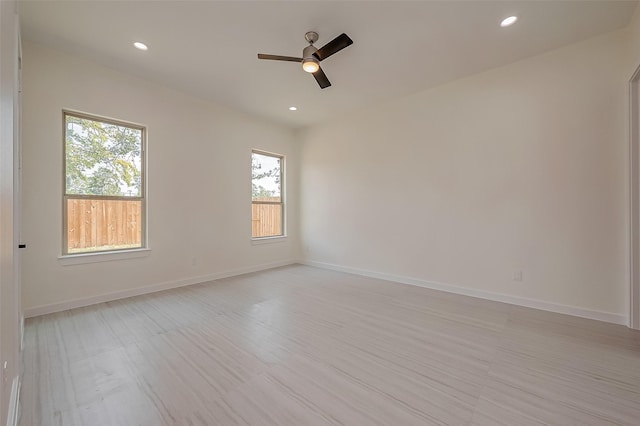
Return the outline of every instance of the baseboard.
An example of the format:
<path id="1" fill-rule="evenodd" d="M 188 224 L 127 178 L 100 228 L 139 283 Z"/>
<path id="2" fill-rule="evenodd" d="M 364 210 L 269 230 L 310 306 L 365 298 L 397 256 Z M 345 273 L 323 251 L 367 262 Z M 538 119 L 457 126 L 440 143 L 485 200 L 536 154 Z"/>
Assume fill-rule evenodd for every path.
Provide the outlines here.
<path id="1" fill-rule="evenodd" d="M 200 276 L 179 280 L 169 281 L 138 288 L 130 289 L 84 298 L 73 299 L 69 301 L 24 308 L 24 317 L 29 318 L 68 310 L 92 305 L 156 292 L 215 280 L 249 273 L 256 272 L 292 264 L 300 262 L 294 259 L 289 259 L 284 261 L 262 264 Z"/>
<path id="2" fill-rule="evenodd" d="M 623 315 L 532 299 L 457 286 L 449 284 L 424 280 L 416 278 L 384 273 L 334 264 L 307 260 L 288 259 L 288 260 L 225 271 L 207 275 L 160 283 L 148 286 L 57 303 L 26 308 L 24 310 L 24 317 L 29 318 L 67 310 L 156 292 L 220 279 L 265 270 L 297 263 L 332 270 L 432 289 L 537 309 L 623 325 L 628 325 L 628 318 Z"/>
<path id="3" fill-rule="evenodd" d="M 615 324 L 628 325 L 628 318 L 623 315 L 571 306 L 544 301 L 497 293 L 457 286 L 449 284 L 430 281 L 415 278 L 383 273 L 362 269 L 327 263 L 308 260 L 300 260 L 299 263 L 311 266 L 380 279 L 437 290 L 468 296 L 511 304 L 531 308 L 596 320 Z"/>
<path id="4" fill-rule="evenodd" d="M 20 377 L 16 376 L 13 381 L 11 390 L 10 401 L 8 409 L 7 422 L 7 426 L 17 426 L 19 409 L 18 405 L 19 403 L 19 395 L 21 382 L 20 381 Z"/>

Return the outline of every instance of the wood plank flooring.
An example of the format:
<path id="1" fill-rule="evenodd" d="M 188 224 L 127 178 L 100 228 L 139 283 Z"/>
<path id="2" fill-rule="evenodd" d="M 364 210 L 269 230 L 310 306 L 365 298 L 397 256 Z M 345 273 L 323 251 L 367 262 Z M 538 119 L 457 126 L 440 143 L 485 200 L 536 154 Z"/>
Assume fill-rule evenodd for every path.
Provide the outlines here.
<path id="1" fill-rule="evenodd" d="M 299 265 L 276 269 L 30 319 L 26 323 L 24 375 L 21 396 L 21 426 L 52 425 L 337 425 L 640 425 L 640 333 L 619 326 Z"/>

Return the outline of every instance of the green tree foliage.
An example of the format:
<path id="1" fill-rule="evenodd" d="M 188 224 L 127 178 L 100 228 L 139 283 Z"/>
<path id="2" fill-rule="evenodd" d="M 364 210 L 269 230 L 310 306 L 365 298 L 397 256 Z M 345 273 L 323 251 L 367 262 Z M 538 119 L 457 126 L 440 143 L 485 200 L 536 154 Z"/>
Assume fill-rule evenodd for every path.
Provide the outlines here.
<path id="1" fill-rule="evenodd" d="M 71 194 L 120 196 L 124 195 L 141 196 L 141 162 L 142 130 L 66 115 L 66 177 L 67 193 Z"/>
<path id="2" fill-rule="evenodd" d="M 271 197 L 278 196 L 275 191 L 266 189 L 261 185 L 255 182 L 264 179 L 273 178 L 276 184 L 280 184 L 280 170 L 279 160 L 277 166 L 268 170 L 263 170 L 262 165 L 259 160 L 259 154 L 252 154 L 252 198 L 265 197 Z"/>

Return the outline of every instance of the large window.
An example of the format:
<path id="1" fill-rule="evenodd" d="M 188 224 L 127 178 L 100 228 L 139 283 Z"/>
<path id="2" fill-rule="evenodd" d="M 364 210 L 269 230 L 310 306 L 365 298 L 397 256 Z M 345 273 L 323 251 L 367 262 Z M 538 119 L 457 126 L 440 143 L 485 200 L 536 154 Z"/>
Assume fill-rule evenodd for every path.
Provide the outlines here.
<path id="1" fill-rule="evenodd" d="M 253 150 L 252 155 L 252 238 L 284 236 L 284 199 L 283 195 L 284 157 L 280 155 Z"/>
<path id="2" fill-rule="evenodd" d="M 64 195 L 63 254 L 112 251 L 144 247 L 145 235 L 145 167 L 144 160 L 145 128 L 141 126 L 88 115 L 65 111 L 63 115 L 64 123 Z"/>

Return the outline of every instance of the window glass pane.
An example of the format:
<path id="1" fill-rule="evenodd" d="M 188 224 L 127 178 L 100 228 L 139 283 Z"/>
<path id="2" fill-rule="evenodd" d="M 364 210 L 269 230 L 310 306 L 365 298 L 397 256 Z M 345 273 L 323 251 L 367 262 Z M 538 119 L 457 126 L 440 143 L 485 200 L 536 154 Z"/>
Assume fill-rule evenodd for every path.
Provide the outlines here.
<path id="1" fill-rule="evenodd" d="M 252 237 L 254 238 L 276 236 L 283 235 L 282 224 L 282 204 L 269 204 L 253 203 L 252 208 Z"/>
<path id="2" fill-rule="evenodd" d="M 252 201 L 281 202 L 281 158 L 275 156 L 265 155 L 253 152 L 252 155 Z"/>
<path id="3" fill-rule="evenodd" d="M 127 196 L 142 197 L 142 130 L 138 129 L 74 116 L 66 115 L 65 123 L 66 127 L 66 194 L 84 195 Z"/>
<path id="4" fill-rule="evenodd" d="M 74 253 L 135 248 L 142 248 L 142 200 L 109 200 L 67 198 L 67 233 L 68 253 Z"/>

